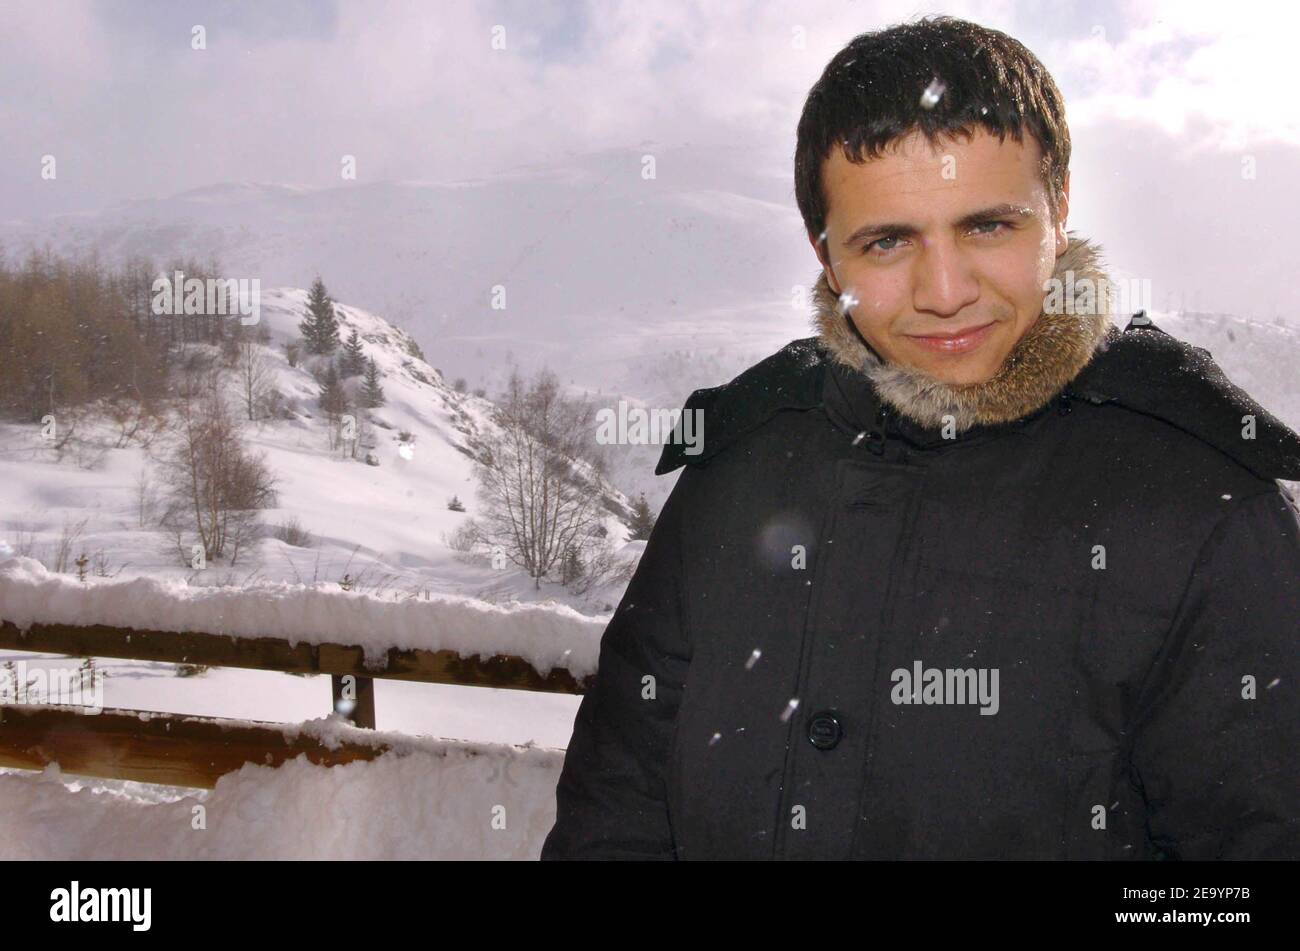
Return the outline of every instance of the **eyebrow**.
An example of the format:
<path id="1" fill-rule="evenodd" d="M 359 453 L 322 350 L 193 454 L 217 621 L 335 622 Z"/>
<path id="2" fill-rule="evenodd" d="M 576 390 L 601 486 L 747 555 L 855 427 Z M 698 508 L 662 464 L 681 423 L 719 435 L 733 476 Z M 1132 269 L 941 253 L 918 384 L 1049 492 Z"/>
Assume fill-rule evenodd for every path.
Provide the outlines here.
<path id="1" fill-rule="evenodd" d="M 962 230 L 995 220 L 1010 217 L 1031 219 L 1037 217 L 1036 211 L 1028 207 L 1009 203 L 1005 203 L 975 211 L 963 216 L 954 223 L 955 227 Z M 920 229 L 914 225 L 900 222 L 886 222 L 884 223 L 869 223 L 858 228 L 842 243 L 846 247 L 852 247 L 871 237 L 882 235 L 913 236 L 919 234 Z"/>

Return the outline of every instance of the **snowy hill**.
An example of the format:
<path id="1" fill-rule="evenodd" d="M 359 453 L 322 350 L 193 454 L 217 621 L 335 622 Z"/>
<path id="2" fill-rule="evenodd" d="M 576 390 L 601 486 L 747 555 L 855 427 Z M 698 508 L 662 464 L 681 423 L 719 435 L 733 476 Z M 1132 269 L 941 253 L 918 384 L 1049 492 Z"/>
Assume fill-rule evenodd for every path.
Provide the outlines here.
<path id="1" fill-rule="evenodd" d="M 303 362 L 291 368 L 282 345 L 298 338 L 308 293 L 300 289 L 282 288 L 262 292 L 260 318 L 272 337 L 264 349 L 274 387 L 285 397 L 285 417 L 245 424 L 244 441 L 261 453 L 277 479 L 278 508 L 263 512 L 263 522 L 272 527 L 294 519 L 315 538 L 312 547 L 298 547 L 270 537 L 232 567 L 218 564 L 197 573 L 183 567 L 160 533 L 141 523 L 139 478 L 155 471 L 150 452 L 135 446 L 79 452 L 76 460 L 54 461 L 34 426 L 0 425 L 0 480 L 6 488 L 0 512 L 0 538 L 16 552 L 49 560 L 69 527 L 86 520 L 74 552 L 100 553 L 109 573 L 188 578 L 190 584 L 239 584 L 250 578 L 289 581 L 339 581 L 346 573 L 363 587 L 467 595 L 495 601 L 552 599 L 600 614 L 618 591 L 596 591 L 579 600 L 555 584 L 536 592 L 521 571 L 465 561 L 446 541 L 476 511 L 473 438 L 494 431 L 488 400 L 455 391 L 420 354 L 413 338 L 375 314 L 343 303 L 335 306 L 343 340 L 354 328 L 381 375 L 387 404 L 374 410 L 377 467 L 328 451 L 327 421 L 316 405 L 319 386 Z M 626 539 L 626 529 L 615 513 L 625 513 L 628 500 L 606 483 L 603 499 L 606 529 L 617 543 Z M 466 513 L 447 510 L 454 495 L 468 508 Z M 345 382 L 354 391 L 361 381 L 354 377 Z"/>
<path id="2" fill-rule="evenodd" d="M 808 282 L 814 263 L 791 199 L 788 170 L 759 169 L 745 150 L 720 150 L 705 160 L 696 151 L 648 146 L 577 155 L 567 164 L 518 168 L 514 173 L 457 181 L 349 182 L 329 189 L 246 182 L 223 183 L 160 198 L 125 202 L 91 214 L 28 221 L 0 220 L 0 240 L 12 261 L 34 244 L 70 253 L 97 253 L 107 262 L 142 254 L 164 265 L 176 256 L 217 257 L 225 276 L 260 279 L 262 286 L 307 286 L 318 272 L 336 297 L 386 317 L 426 341 L 437 341 L 436 366 L 495 392 L 511 356 L 527 371 L 547 364 L 566 382 L 590 391 L 621 392 L 665 406 L 678 406 L 688 391 L 675 387 L 669 402 L 626 385 L 648 364 L 681 350 L 741 349 L 764 354 L 807 332 L 807 315 L 792 304 L 791 284 Z M 658 159 L 654 179 L 643 178 L 642 156 L 648 149 Z M 494 286 L 506 288 L 506 309 L 491 309 Z"/>

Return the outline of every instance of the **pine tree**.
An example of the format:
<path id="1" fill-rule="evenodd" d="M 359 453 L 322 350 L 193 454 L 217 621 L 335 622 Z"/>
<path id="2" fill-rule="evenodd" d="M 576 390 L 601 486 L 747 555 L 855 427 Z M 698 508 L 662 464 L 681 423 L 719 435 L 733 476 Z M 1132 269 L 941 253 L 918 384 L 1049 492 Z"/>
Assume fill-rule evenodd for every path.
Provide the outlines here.
<path id="1" fill-rule="evenodd" d="M 368 408 L 374 408 L 384 405 L 386 399 L 380 381 L 379 372 L 373 358 L 367 358 L 364 382 L 361 395 L 362 403 Z"/>
<path id="2" fill-rule="evenodd" d="M 567 586 L 581 580 L 586 569 L 580 553 L 576 546 L 571 546 L 565 551 L 561 564 L 561 583 Z"/>
<path id="3" fill-rule="evenodd" d="M 324 375 L 322 386 L 319 397 L 319 405 L 324 412 L 332 418 L 342 415 L 346 410 L 347 400 L 346 393 L 343 387 L 334 361 L 331 361 Z"/>
<path id="4" fill-rule="evenodd" d="M 353 328 L 347 341 L 343 346 L 343 350 L 340 360 L 340 372 L 342 377 L 346 378 L 363 374 L 366 369 L 366 359 L 357 330 Z"/>
<path id="5" fill-rule="evenodd" d="M 307 351 L 314 354 L 331 354 L 339 347 L 338 324 L 334 311 L 334 303 L 328 295 L 322 280 L 317 276 L 309 292 L 308 315 L 299 325 Z"/>
<path id="6" fill-rule="evenodd" d="M 633 503 L 631 519 L 628 523 L 629 532 L 629 540 L 648 540 L 654 525 L 655 518 L 643 494 Z"/>

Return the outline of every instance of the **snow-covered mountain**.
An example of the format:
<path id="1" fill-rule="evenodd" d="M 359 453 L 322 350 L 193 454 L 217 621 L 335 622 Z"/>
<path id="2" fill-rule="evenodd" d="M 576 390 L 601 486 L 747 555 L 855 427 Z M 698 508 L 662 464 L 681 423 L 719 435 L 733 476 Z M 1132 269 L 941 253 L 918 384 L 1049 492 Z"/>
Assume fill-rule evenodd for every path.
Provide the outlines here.
<path id="1" fill-rule="evenodd" d="M 379 314 L 422 340 L 445 373 L 494 392 L 512 360 L 528 371 L 545 364 L 574 387 L 676 407 L 701 380 L 666 394 L 633 391 L 629 385 L 679 351 L 768 353 L 808 330 L 808 318 L 791 286 L 810 281 L 817 270 L 792 199 L 789 171 L 758 168 L 747 153 L 721 151 L 704 162 L 695 151 L 648 146 L 577 155 L 567 164 L 519 167 L 514 173 L 461 181 L 349 182 L 328 189 L 242 182 L 219 184 L 163 198 L 125 202 L 96 213 L 28 221 L 0 221 L 0 240 L 12 260 L 30 246 L 48 245 L 68 253 L 97 253 L 106 261 L 144 254 L 163 267 L 179 256 L 219 260 L 224 276 L 260 279 L 262 286 L 306 286 L 319 273 L 334 296 Z M 493 309 L 496 288 L 504 292 L 504 309 Z M 656 160 L 651 178 L 644 161 L 647 152 Z"/>
<path id="2" fill-rule="evenodd" d="M 283 395 L 286 410 L 281 417 L 245 424 L 244 439 L 255 452 L 262 453 L 277 480 L 278 508 L 261 513 L 268 527 L 294 519 L 314 537 L 312 547 L 298 547 L 268 536 L 230 568 L 222 562 L 195 574 L 180 565 L 165 536 L 140 519 L 141 475 L 151 476 L 158 447 L 97 448 L 96 435 L 109 436 L 111 427 L 103 420 L 77 430 L 92 443 L 56 462 L 34 426 L 0 425 L 0 483 L 6 487 L 0 509 L 0 536 L 11 550 L 50 560 L 66 530 L 86 520 L 74 553 L 101 554 L 109 572 L 189 577 L 191 584 L 238 584 L 249 578 L 295 581 L 339 581 L 345 573 L 365 587 L 473 595 L 499 601 L 555 599 L 600 614 L 620 592 L 599 590 L 577 599 L 555 584 L 536 592 L 522 572 L 468 561 L 448 545 L 448 539 L 477 509 L 473 467 L 474 439 L 494 431 L 488 400 L 454 390 L 422 355 L 413 337 L 369 311 L 343 303 L 335 306 L 342 340 L 355 329 L 381 375 L 386 404 L 370 412 L 378 466 L 329 451 L 328 423 L 316 404 L 320 388 L 303 359 L 291 368 L 282 345 L 299 337 L 299 324 L 306 312 L 307 291 L 281 287 L 261 294 L 260 321 L 271 334 L 263 353 L 271 368 L 271 385 Z M 625 542 L 628 500 L 610 484 L 602 482 L 603 523 L 615 545 Z M 465 505 L 466 513 L 447 509 L 453 495 Z M 354 376 L 344 384 L 354 390 L 362 380 Z M 626 555 L 634 558 L 641 545 L 633 542 Z"/>

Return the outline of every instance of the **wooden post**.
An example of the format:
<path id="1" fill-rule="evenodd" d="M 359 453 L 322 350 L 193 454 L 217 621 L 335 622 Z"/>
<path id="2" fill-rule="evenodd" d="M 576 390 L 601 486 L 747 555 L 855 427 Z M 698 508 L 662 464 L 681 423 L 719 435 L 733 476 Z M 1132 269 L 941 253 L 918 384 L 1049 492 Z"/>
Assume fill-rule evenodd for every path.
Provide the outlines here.
<path id="1" fill-rule="evenodd" d="M 331 676 L 333 709 L 340 713 L 357 726 L 372 729 L 376 729 L 374 687 L 374 679 L 367 677 L 362 677 L 350 674 Z M 340 704 L 343 699 L 345 680 L 351 683 L 351 693 L 354 699 L 354 704 L 349 710 L 346 703 L 341 708 Z"/>

